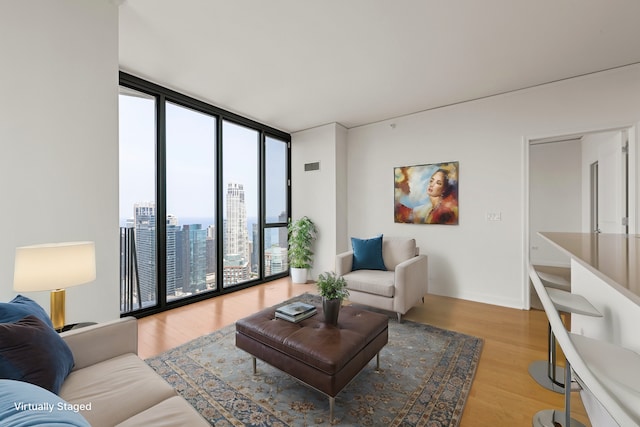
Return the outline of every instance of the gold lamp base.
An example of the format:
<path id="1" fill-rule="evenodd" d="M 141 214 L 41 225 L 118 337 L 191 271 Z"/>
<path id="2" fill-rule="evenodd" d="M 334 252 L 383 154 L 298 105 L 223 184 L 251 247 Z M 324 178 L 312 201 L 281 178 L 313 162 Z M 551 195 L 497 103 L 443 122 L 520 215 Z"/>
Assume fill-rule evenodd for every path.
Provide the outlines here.
<path id="1" fill-rule="evenodd" d="M 50 314 L 54 329 L 60 330 L 64 327 L 65 323 L 65 296 L 66 294 L 65 289 L 57 289 L 51 291 L 50 298 Z"/>

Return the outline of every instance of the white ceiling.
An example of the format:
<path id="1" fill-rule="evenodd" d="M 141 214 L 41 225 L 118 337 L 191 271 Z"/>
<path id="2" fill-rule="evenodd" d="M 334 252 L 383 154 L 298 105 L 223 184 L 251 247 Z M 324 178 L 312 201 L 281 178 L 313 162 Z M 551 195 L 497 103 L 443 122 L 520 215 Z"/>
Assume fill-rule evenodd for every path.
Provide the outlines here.
<path id="1" fill-rule="evenodd" d="M 120 6 L 119 50 L 121 69 L 285 131 L 292 132 L 334 122 L 349 128 L 412 113 L 640 62 L 640 0 L 242 0 L 124 0 Z"/>

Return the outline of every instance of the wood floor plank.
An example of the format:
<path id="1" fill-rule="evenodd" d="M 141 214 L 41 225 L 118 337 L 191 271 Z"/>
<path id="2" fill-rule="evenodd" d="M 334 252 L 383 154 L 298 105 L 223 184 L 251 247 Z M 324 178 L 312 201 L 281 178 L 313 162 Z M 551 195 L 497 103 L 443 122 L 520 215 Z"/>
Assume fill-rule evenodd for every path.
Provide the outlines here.
<path id="1" fill-rule="evenodd" d="M 544 312 L 537 310 L 520 310 L 427 294 L 425 301 L 408 312 L 404 319 L 428 324 L 483 338 L 484 346 L 475 379 L 463 413 L 461 427 L 504 426 L 530 426 L 534 414 L 543 409 L 563 409 L 564 395 L 549 391 L 538 385 L 528 374 L 528 365 L 533 361 L 546 359 L 547 349 L 547 321 Z M 306 292 L 316 293 L 315 285 L 311 284 L 292 284 L 288 278 L 265 284 L 139 319 L 139 355 L 143 358 L 148 358 L 233 323 L 237 320 L 261 309 Z M 587 426 L 591 426 L 578 393 L 572 393 L 572 416 Z"/>

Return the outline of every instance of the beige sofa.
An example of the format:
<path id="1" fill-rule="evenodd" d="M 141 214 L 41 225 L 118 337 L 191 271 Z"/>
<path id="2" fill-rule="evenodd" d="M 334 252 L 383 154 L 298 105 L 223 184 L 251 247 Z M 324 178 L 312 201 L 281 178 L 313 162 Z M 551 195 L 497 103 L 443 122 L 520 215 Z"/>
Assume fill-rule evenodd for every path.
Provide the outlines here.
<path id="1" fill-rule="evenodd" d="M 428 291 L 428 259 L 426 255 L 420 254 L 415 239 L 407 238 L 389 238 L 385 237 L 382 242 L 382 257 L 387 271 L 365 269 L 352 271 L 353 257 L 353 250 L 336 255 L 336 274 L 343 277 L 346 281 L 349 292 L 349 302 L 365 305 L 385 310 L 396 312 L 399 322 L 407 311 L 424 299 Z"/>
<path id="2" fill-rule="evenodd" d="M 164 380 L 137 355 L 137 320 L 131 316 L 113 321 L 68 331 L 60 334 L 72 351 L 76 365 L 62 385 L 59 396 L 70 403 L 80 405 L 81 413 L 93 427 L 110 426 L 128 427 L 133 426 L 210 426 L 208 422 Z"/>

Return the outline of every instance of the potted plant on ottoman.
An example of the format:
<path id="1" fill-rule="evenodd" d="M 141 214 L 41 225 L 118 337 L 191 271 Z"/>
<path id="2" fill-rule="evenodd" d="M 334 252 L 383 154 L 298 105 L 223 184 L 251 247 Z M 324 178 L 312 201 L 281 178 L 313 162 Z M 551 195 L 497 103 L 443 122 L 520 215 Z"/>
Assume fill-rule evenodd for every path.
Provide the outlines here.
<path id="1" fill-rule="evenodd" d="M 323 299 L 323 309 L 326 324 L 337 325 L 337 322 L 342 301 L 349 296 L 349 292 L 347 288 L 347 284 L 344 278 L 335 274 L 334 272 L 326 272 L 319 275 L 316 285 L 320 295 Z"/>
<path id="2" fill-rule="evenodd" d="M 307 271 L 312 265 L 312 258 L 313 254 L 312 247 L 313 242 L 316 238 L 316 227 L 312 220 L 304 216 L 296 221 L 289 221 L 288 226 L 288 251 L 289 265 L 291 269 L 291 277 L 293 283 L 306 283 L 307 279 Z"/>

